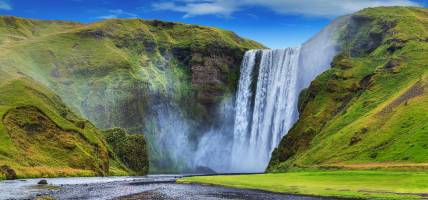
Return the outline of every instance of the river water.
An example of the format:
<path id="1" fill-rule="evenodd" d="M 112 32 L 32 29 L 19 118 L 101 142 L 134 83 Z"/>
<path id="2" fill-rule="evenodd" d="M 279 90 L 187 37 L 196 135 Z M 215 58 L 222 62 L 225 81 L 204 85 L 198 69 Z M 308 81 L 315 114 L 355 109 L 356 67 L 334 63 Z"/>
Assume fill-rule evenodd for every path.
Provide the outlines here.
<path id="1" fill-rule="evenodd" d="M 176 179 L 183 176 L 179 175 L 151 175 L 143 177 L 100 177 L 78 178 L 61 178 L 43 179 L 48 181 L 49 185 L 45 186 L 38 186 L 37 184 L 41 179 L 32 179 L 5 181 L 0 181 L 0 199 L 34 199 L 38 197 L 45 196 L 68 200 L 74 199 L 95 200 L 111 199 L 124 200 L 150 199 L 157 200 L 165 200 L 169 199 L 178 200 L 209 199 L 207 200 L 227 199 L 272 200 L 278 199 L 293 200 L 323 200 L 328 198 L 311 197 L 290 195 L 272 193 L 255 190 L 245 190 L 221 187 L 195 184 L 179 184 L 175 183 Z"/>

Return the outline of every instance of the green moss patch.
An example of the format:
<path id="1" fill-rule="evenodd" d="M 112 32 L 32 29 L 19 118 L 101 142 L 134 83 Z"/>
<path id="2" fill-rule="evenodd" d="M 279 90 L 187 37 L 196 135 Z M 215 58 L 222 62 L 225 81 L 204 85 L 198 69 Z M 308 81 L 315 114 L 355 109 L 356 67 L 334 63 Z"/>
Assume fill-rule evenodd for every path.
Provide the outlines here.
<path id="1" fill-rule="evenodd" d="M 148 173 L 149 167 L 149 161 L 147 152 L 146 143 L 144 135 L 140 134 L 128 134 L 125 129 L 116 128 L 104 132 L 106 139 L 108 143 L 112 148 L 115 155 L 124 165 L 133 171 L 138 175 L 144 175 Z"/>

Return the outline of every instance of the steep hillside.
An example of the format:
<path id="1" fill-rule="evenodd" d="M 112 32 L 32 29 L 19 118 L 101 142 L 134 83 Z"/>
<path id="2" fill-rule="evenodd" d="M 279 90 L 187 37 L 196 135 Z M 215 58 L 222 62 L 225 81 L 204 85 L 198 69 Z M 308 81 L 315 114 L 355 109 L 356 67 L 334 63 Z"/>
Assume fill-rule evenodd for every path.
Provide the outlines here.
<path id="1" fill-rule="evenodd" d="M 154 167 L 167 168 L 174 168 L 180 158 L 171 159 L 169 153 L 163 149 L 171 149 L 160 135 L 172 140 L 165 132 L 161 123 L 166 123 L 163 116 L 174 116 L 183 121 L 189 121 L 191 138 L 197 138 L 205 131 L 216 125 L 217 121 L 216 111 L 219 104 L 227 97 L 234 93 L 239 75 L 239 68 L 244 52 L 248 49 L 264 47 L 260 44 L 239 37 L 232 32 L 208 27 L 166 22 L 135 19 L 113 19 L 84 25 L 70 22 L 29 20 L 13 17 L 0 17 L 0 84 L 8 80 L 23 77 L 30 77 L 55 92 L 73 111 L 89 120 L 99 128 L 106 129 L 117 127 L 124 128 L 131 133 L 145 133 L 149 143 L 150 157 Z"/>
<path id="2" fill-rule="evenodd" d="M 428 9 L 414 8 L 392 7 L 394 8 L 378 8 L 366 9 L 353 15 L 349 23 L 346 31 L 342 33 L 343 43 L 342 53 L 335 58 L 332 64 L 332 68 L 315 79 L 309 88 L 301 94 L 299 106 L 300 112 L 300 119 L 284 138 L 279 146 L 273 153 L 268 170 L 272 172 L 289 170 L 295 168 L 313 168 L 326 167 L 353 168 L 424 167 L 428 161 L 428 45 Z"/>
<path id="3" fill-rule="evenodd" d="M 0 126 L 0 179 L 6 178 L 10 179 L 28 177 L 78 176 L 84 176 L 124 174 L 128 174 L 132 172 L 113 158 L 109 158 L 109 150 L 102 133 L 89 122 L 78 117 L 63 104 L 59 97 L 44 87 L 29 79 L 21 78 L 0 85 L 0 116 L 2 116 Z"/>
<path id="4" fill-rule="evenodd" d="M 115 143 L 111 142 L 109 135 L 104 133 L 98 129 L 90 122 L 74 114 L 62 101 L 58 96 L 45 87 L 28 78 L 18 78 L 0 85 L 0 116 L 2 116 L 0 124 L 0 179 L 7 179 L 37 177 L 80 176 L 131 175 L 143 175 L 147 173 L 149 167 L 148 162 L 147 147 L 143 135 L 128 136 L 125 132 L 121 144 L 126 152 L 130 152 L 138 158 L 131 157 L 117 150 Z M 142 161 L 137 165 L 131 162 L 135 160 Z"/>

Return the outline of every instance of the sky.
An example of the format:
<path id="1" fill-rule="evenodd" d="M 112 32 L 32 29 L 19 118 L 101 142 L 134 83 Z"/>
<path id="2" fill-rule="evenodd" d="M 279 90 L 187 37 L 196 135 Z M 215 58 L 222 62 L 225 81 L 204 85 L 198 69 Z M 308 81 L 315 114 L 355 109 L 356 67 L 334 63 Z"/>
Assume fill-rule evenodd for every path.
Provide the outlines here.
<path id="1" fill-rule="evenodd" d="M 303 43 L 319 31 L 336 17 L 352 13 L 367 7 L 386 6 L 395 6 L 399 5 L 410 6 L 428 7 L 428 0 L 156 0 L 48 0 L 0 0 L 0 15 L 10 15 L 36 19 L 76 21 L 86 23 L 112 18 L 133 18 L 154 19 L 210 26 L 231 30 L 243 37 L 255 40 L 271 48 L 279 48 L 294 47 Z"/>

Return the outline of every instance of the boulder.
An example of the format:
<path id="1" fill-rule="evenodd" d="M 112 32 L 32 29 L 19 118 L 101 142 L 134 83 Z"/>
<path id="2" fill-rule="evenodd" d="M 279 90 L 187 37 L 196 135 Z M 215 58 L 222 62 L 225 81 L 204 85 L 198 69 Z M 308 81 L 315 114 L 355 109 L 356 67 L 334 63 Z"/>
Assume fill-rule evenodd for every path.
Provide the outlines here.
<path id="1" fill-rule="evenodd" d="M 2 173 L 6 175 L 6 179 L 9 180 L 13 180 L 17 179 L 17 177 L 16 173 L 10 166 L 4 165 L 2 166 L 0 166 L 0 173 Z"/>

